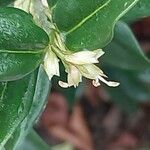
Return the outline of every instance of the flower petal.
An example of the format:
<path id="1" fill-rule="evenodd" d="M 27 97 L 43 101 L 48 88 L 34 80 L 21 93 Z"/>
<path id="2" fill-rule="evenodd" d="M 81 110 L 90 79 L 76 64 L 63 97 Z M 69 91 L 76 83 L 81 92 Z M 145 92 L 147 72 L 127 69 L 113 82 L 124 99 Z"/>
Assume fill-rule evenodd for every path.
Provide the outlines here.
<path id="1" fill-rule="evenodd" d="M 101 49 L 96 49 L 98 50 L 94 50 L 94 52 L 96 55 L 95 56 L 97 59 L 106 53 Z"/>
<path id="2" fill-rule="evenodd" d="M 41 0 L 41 1 L 43 5 L 43 6 L 48 7 L 48 3 L 47 0 Z"/>
<path id="3" fill-rule="evenodd" d="M 80 72 L 79 71 L 75 66 L 71 65 L 69 66 L 68 75 L 68 83 L 70 86 L 74 85 L 74 87 L 78 86 L 79 82 L 83 81 L 82 80 L 82 77 Z"/>
<path id="4" fill-rule="evenodd" d="M 97 78 L 97 76 L 100 76 L 98 75 L 102 76 L 107 77 L 100 68 L 99 69 L 96 65 L 92 64 L 85 64 L 87 65 L 77 66 L 83 76 L 90 79 L 94 79 L 93 80 Z"/>
<path id="5" fill-rule="evenodd" d="M 65 56 L 65 60 L 70 63 L 72 63 L 78 65 L 89 64 L 94 63 L 98 63 L 98 61 L 99 63 L 98 58 L 104 54 L 104 52 L 100 49 L 93 51 L 84 51 L 73 53 L 75 54 L 67 55 Z"/>
<path id="6" fill-rule="evenodd" d="M 50 49 L 46 54 L 44 60 L 44 67 L 47 74 L 50 80 L 51 80 L 51 79 L 54 75 L 59 76 L 60 76 L 59 69 L 59 60 L 56 55 L 57 54 L 53 53 Z"/>

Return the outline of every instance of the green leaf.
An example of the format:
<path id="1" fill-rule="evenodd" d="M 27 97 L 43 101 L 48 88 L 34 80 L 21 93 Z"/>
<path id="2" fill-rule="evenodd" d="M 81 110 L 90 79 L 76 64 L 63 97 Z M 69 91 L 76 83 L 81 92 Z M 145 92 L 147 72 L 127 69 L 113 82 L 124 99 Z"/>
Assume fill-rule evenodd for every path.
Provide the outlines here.
<path id="1" fill-rule="evenodd" d="M 1 146 L 4 146 L 7 141 L 14 132 L 20 123 L 24 118 L 27 114 L 30 109 L 30 107 L 32 103 L 33 95 L 35 80 L 35 74 L 32 74 L 29 78 L 29 76 L 21 80 L 13 82 L 5 83 L 1 83 L 0 88 L 1 94 L 1 98 L 0 121 L 0 140 Z M 17 87 L 17 92 L 16 90 Z"/>
<path id="2" fill-rule="evenodd" d="M 137 20 L 141 18 L 150 16 L 150 1 L 148 0 L 142 0 L 138 2 L 136 6 L 129 11 L 123 18 L 124 21 L 128 22 L 132 22 Z"/>
<path id="3" fill-rule="evenodd" d="M 150 84 L 150 68 L 146 69 L 148 70 L 144 70 L 144 71 L 139 73 L 139 79 L 144 82 Z"/>
<path id="4" fill-rule="evenodd" d="M 4 7 L 0 8 L 0 81 L 10 81 L 14 80 L 19 79 L 36 69 L 43 60 L 44 55 L 45 53 L 45 49 L 47 46 L 49 42 L 49 38 L 45 31 L 36 25 L 35 25 L 33 21 L 32 16 L 25 12 L 19 9 L 7 7 Z"/>
<path id="5" fill-rule="evenodd" d="M 71 144 L 67 143 L 63 143 L 58 145 L 52 146 L 47 145 L 34 130 L 32 128 L 29 133 L 25 139 L 21 144 L 20 146 L 15 149 L 16 150 L 73 150 L 73 146 Z"/>
<path id="6" fill-rule="evenodd" d="M 27 133 L 29 129 L 33 124 L 39 114 L 43 108 L 44 104 L 45 106 L 45 101 L 48 94 L 49 88 L 49 82 L 48 78 L 42 68 L 40 68 L 40 69 L 20 80 L 9 82 L 1 83 L 0 88 L 1 93 L 0 110 L 0 140 L 0 146 L 1 148 L 5 146 L 8 150 L 9 145 L 12 145 L 10 143 L 14 136 L 15 136 L 17 141 L 19 137 L 21 140 Z M 8 142 L 9 143 L 8 145 L 4 145 Z M 13 144 L 13 145 L 17 145 L 15 144 L 17 143 Z M 12 149 L 12 147 L 9 148 Z M 7 141 L 10 140 L 9 142 Z"/>
<path id="7" fill-rule="evenodd" d="M 136 112 L 138 108 L 138 102 L 132 99 L 125 94 L 123 90 L 119 89 L 114 89 L 107 87 L 106 86 L 107 91 L 109 94 L 111 98 L 110 99 L 113 103 L 115 105 L 121 110 L 124 112 L 129 113 L 129 114 L 132 113 Z"/>
<path id="8" fill-rule="evenodd" d="M 16 0 L 0 0 L 0 6 L 8 6 L 6 5 L 10 4 Z"/>
<path id="9" fill-rule="evenodd" d="M 132 32 L 126 24 L 122 22 L 119 22 L 116 27 L 115 30 L 114 38 L 112 42 L 103 49 L 106 51 L 105 56 L 101 57 L 102 62 L 111 65 L 116 66 L 116 67 L 128 70 L 134 70 L 139 71 L 147 69 L 150 67 L 150 60 L 145 56 L 138 43 Z"/>
<path id="10" fill-rule="evenodd" d="M 16 150 L 43 150 L 41 149 L 46 150 L 50 150 L 50 148 L 39 136 L 33 129 L 31 130 L 30 130 L 29 134 L 27 136 L 23 142 L 22 142 L 20 146 L 15 149 Z"/>
<path id="11" fill-rule="evenodd" d="M 14 50 L 20 51 L 24 50 L 25 51 L 29 51 L 27 50 L 34 51 L 44 49 L 48 45 L 49 41 L 49 37 L 48 36 L 44 31 L 44 30 L 34 24 L 32 16 L 27 13 L 24 11 L 16 8 L 8 7 L 3 7 L 1 8 L 0 9 L 0 49 L 2 50 L 6 49 L 7 50 L 16 51 Z M 14 37 L 15 35 L 15 39 Z"/>
<path id="12" fill-rule="evenodd" d="M 66 46 L 72 50 L 78 51 L 80 50 L 87 49 L 91 50 L 104 47 L 104 46 L 110 42 L 113 36 L 113 31 L 115 23 L 132 7 L 139 1 L 137 0 L 83 0 L 59 0 L 57 3 L 56 8 L 55 6 L 53 17 L 59 30 L 62 32 L 65 39 Z"/>
<path id="13" fill-rule="evenodd" d="M 19 127 L 18 126 L 17 132 L 19 132 L 19 136 L 18 143 L 17 141 L 16 146 L 20 144 L 20 141 L 22 141 L 26 135 L 27 135 L 29 130 L 33 127 L 34 124 L 37 119 L 37 118 L 41 113 L 45 107 L 45 105 L 47 102 L 47 98 L 49 91 L 50 86 L 49 79 L 47 75 L 42 66 L 39 69 L 38 73 L 36 86 L 35 91 L 35 93 L 33 99 L 32 105 L 29 112 L 28 113 L 28 114 L 24 120 Z M 17 134 L 18 134 L 18 133 L 14 133 Z"/>
<path id="14" fill-rule="evenodd" d="M 148 74 L 144 73 L 146 69 L 147 71 L 150 67 L 150 62 L 146 56 L 144 54 L 139 45 L 132 32 L 126 24 L 122 22 L 118 22 L 117 27 L 116 25 L 115 31 L 114 38 L 112 42 L 104 48 L 106 52 L 102 59 L 101 59 L 104 64 L 107 65 L 105 68 L 109 74 L 109 77 L 116 81 L 120 82 L 120 86 L 116 88 L 112 88 L 106 87 L 109 94 L 110 94 L 111 100 L 123 110 L 127 112 L 131 112 L 136 111 L 138 106 L 139 102 L 141 102 L 149 100 L 150 94 L 150 90 L 147 85 L 146 82 L 143 82 L 142 78 L 149 75 Z"/>
<path id="15" fill-rule="evenodd" d="M 51 8 L 52 6 L 53 8 L 54 4 L 55 6 L 58 0 L 47 0 L 48 3 Z"/>
<path id="16" fill-rule="evenodd" d="M 118 80 L 121 84 L 119 88 L 123 90 L 126 95 L 132 99 L 138 101 L 147 101 L 149 99 L 150 95 L 150 90 L 145 83 L 144 83 L 138 78 L 139 74 L 139 73 L 132 72 L 130 71 L 131 72 L 121 70 L 117 70 L 116 68 L 116 72 L 115 75 L 116 73 L 115 77 L 116 76 L 115 80 Z"/>
<path id="17" fill-rule="evenodd" d="M 128 71 L 120 69 L 110 66 L 106 66 L 105 65 L 104 70 L 106 69 L 106 72 L 109 72 L 109 77 L 116 81 L 120 82 L 120 83 L 119 87 L 115 88 L 106 87 L 108 93 L 110 94 L 111 100 L 123 110 L 129 112 L 137 111 L 135 110 L 137 109 L 139 102 L 141 102 L 148 101 L 150 96 L 150 91 L 149 86 L 144 83 L 139 77 L 140 74 L 132 71 Z"/>

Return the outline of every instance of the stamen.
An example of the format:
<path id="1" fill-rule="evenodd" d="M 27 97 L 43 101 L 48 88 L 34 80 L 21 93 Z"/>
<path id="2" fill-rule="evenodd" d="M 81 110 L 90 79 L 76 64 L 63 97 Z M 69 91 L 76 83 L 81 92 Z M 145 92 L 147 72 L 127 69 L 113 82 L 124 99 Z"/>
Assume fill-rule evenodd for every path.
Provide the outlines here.
<path id="1" fill-rule="evenodd" d="M 63 88 L 68 88 L 69 86 L 69 84 L 65 82 L 61 81 L 59 81 L 58 84 Z"/>
<path id="2" fill-rule="evenodd" d="M 99 76 L 98 75 L 99 80 L 100 80 L 106 84 L 111 87 L 116 87 L 120 85 L 121 84 L 117 82 L 109 81 L 105 80 L 103 77 Z"/>
<path id="3" fill-rule="evenodd" d="M 95 80 L 94 81 L 93 79 L 92 84 L 96 87 L 100 86 L 100 83 Z"/>

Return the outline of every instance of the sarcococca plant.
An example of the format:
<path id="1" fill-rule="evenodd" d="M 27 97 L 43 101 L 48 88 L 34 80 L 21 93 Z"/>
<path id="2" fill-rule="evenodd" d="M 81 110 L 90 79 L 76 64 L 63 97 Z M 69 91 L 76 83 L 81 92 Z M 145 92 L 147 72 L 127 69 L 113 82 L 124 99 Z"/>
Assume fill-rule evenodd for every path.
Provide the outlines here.
<path id="1" fill-rule="evenodd" d="M 45 106 L 52 79 L 54 88 L 62 91 L 70 103 L 74 100 L 76 95 L 82 92 L 77 92 L 75 87 L 80 86 L 80 82 L 84 81 L 83 78 L 89 78 L 95 87 L 102 86 L 108 95 L 108 99 L 124 109 L 133 108 L 134 104 L 144 98 L 149 100 L 150 94 L 149 89 L 145 85 L 149 77 L 143 82 L 144 71 L 150 70 L 150 61 L 143 53 L 127 23 L 141 17 L 150 15 L 150 0 L 58 0 L 0 0 L 0 150 L 42 150 L 50 150 L 50 148 L 37 138 L 36 134 L 33 129 L 33 126 Z M 26 140 L 24 140 L 28 133 L 30 137 Z M 81 89 L 85 87 L 83 82 Z M 57 79 L 52 77 L 57 75 Z M 108 86 L 117 88 L 108 88 Z"/>

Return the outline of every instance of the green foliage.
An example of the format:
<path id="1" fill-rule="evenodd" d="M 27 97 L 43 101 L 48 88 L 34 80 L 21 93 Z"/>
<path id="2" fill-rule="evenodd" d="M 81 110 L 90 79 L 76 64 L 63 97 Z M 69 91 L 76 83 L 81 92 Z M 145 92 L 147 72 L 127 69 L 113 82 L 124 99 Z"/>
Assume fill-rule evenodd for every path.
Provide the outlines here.
<path id="1" fill-rule="evenodd" d="M 43 150 L 41 149 L 46 150 L 50 150 L 50 147 L 38 136 L 40 135 L 36 135 L 38 134 L 32 129 L 32 131 L 31 129 L 29 133 L 24 140 L 15 150 L 21 150 L 19 149 L 24 150 Z"/>
<path id="2" fill-rule="evenodd" d="M 104 68 L 111 74 L 111 78 L 115 79 L 113 80 L 117 80 L 120 82 L 120 86 L 118 88 L 114 89 L 107 87 L 105 87 L 110 95 L 111 99 L 114 103 L 114 104 L 119 106 L 119 108 L 128 113 L 133 113 L 131 112 L 137 111 L 138 106 L 139 102 L 142 102 L 149 101 L 150 94 L 150 90 L 148 84 L 145 84 L 139 77 L 140 73 L 134 71 L 124 70 L 119 68 L 113 67 L 113 70 L 111 67 L 113 66 L 105 66 Z"/>
<path id="3" fill-rule="evenodd" d="M 148 0 L 142 0 L 138 2 L 136 6 L 131 9 L 124 17 L 124 19 L 123 17 L 124 21 L 131 22 L 135 21 L 141 18 L 150 16 L 150 1 Z"/>
<path id="4" fill-rule="evenodd" d="M 103 64 L 105 64 L 105 68 L 111 75 L 114 80 L 118 80 L 121 83 L 119 87 L 115 89 L 113 89 L 106 87 L 107 90 L 111 97 L 111 100 L 123 110 L 129 113 L 130 113 L 137 110 L 139 102 L 143 102 L 149 100 L 150 96 L 150 91 L 149 86 L 148 84 L 150 80 L 148 78 L 150 74 L 148 70 L 149 70 L 150 66 L 150 61 L 148 57 L 144 54 L 132 32 L 126 24 L 122 22 L 118 22 L 117 27 L 116 25 L 115 31 L 114 38 L 111 43 L 107 45 L 104 49 L 106 53 L 102 59 Z"/>
<path id="5" fill-rule="evenodd" d="M 118 88 L 114 89 L 106 87 L 112 101 L 122 109 L 130 113 L 136 110 L 139 103 L 148 100 L 150 96 L 150 90 L 148 86 L 150 73 L 150 61 L 146 55 L 143 52 L 129 27 L 123 22 L 117 22 L 123 16 L 122 20 L 128 22 L 147 16 L 150 16 L 150 6 L 149 0 L 73 0 L 48 0 L 48 3 L 52 11 L 52 16 L 47 16 L 48 12 L 43 9 L 39 3 L 35 0 L 32 4 L 36 3 L 38 7 L 36 11 L 29 9 L 34 16 L 34 22 L 31 15 L 21 10 L 16 8 L 0 7 L 0 90 L 1 96 L 0 101 L 0 149 L 13 150 L 27 149 L 32 150 L 49 149 L 47 145 L 40 139 L 33 130 L 31 130 L 37 118 L 42 111 L 44 107 L 49 90 L 49 80 L 41 64 L 43 63 L 44 57 L 48 44 L 52 44 L 53 40 L 49 41 L 50 32 L 45 33 L 44 29 L 49 32 L 49 28 L 56 26 L 64 41 L 65 47 L 69 48 L 72 52 L 78 51 L 99 49 L 104 47 L 106 53 L 102 59 L 103 68 L 109 75 L 113 79 L 120 82 L 121 84 Z M 74 104 L 76 89 L 72 88 L 66 90 L 56 86 L 55 88 L 63 93 L 69 101 L 70 105 Z M 0 6 L 5 6 L 14 1 L 12 0 L 0 0 Z M 61 71 L 61 79 L 66 81 L 66 74 Z M 57 38 L 59 45 L 55 45 L 56 47 L 63 46 L 59 43 L 61 39 Z M 54 85 L 59 80 L 55 78 L 53 81 Z M 48 24 L 46 23 L 52 19 L 55 24 L 51 22 Z M 40 22 L 40 24 L 35 25 L 35 22 Z M 42 16 L 46 11 L 46 16 Z M 42 17 L 42 21 L 37 19 Z M 41 26 L 44 30 L 40 28 Z M 39 65 L 40 67 L 36 69 Z"/>
<path id="6" fill-rule="evenodd" d="M 1 0 L 0 2 L 0 6 L 5 6 L 9 4 L 10 4 L 16 0 Z"/>
<path id="7" fill-rule="evenodd" d="M 13 141 L 15 135 L 16 139 L 14 140 L 17 140 L 24 137 L 27 133 L 29 128 L 31 128 L 35 120 L 43 108 L 46 99 L 49 91 L 49 82 L 47 77 L 42 67 L 38 70 L 40 71 L 37 70 L 29 75 L 19 80 L 11 82 L 7 82 L 1 83 L 0 89 L 1 91 L 1 103 L 0 112 L 1 116 L 0 125 L 0 147 L 4 147 L 3 146 L 7 147 L 7 149 L 12 149 L 11 147 L 9 148 L 9 145 L 13 145 L 14 144 L 12 143 L 17 141 Z M 17 86 L 17 90 L 16 92 L 16 88 Z M 8 141 L 8 145 L 6 144 Z"/>
<path id="8" fill-rule="evenodd" d="M 137 41 L 129 27 L 124 23 L 119 21 L 115 29 L 114 37 L 111 43 L 107 45 L 104 49 L 106 52 L 104 56 L 102 58 L 103 63 L 107 63 L 107 64 L 115 66 L 122 69 L 138 71 L 142 71 L 149 68 L 150 66 L 150 61 L 147 56 L 143 53 L 143 51 L 140 47 Z"/>
<path id="9" fill-rule="evenodd" d="M 138 0 L 106 0 L 93 0 L 95 1 L 89 0 L 84 1 L 82 0 L 62 0 L 64 1 L 59 0 L 54 10 L 54 22 L 56 22 L 56 24 L 59 30 L 63 32 L 63 34 L 65 37 L 65 42 L 67 46 L 70 50 L 75 51 L 86 49 L 91 50 L 104 47 L 105 46 L 109 43 L 111 39 L 112 39 L 114 26 L 117 21 L 126 13 Z"/>
<path id="10" fill-rule="evenodd" d="M 23 77 L 24 76 L 37 68 L 41 62 L 42 62 L 45 51 L 44 50 L 48 44 L 49 40 L 49 39 L 46 33 L 40 28 L 34 24 L 31 16 L 25 12 L 21 10 L 13 8 L 8 8 L 3 7 L 5 8 L 0 8 L 0 81 L 9 81 L 18 79 Z"/>
<path id="11" fill-rule="evenodd" d="M 55 6 L 58 0 L 48 0 L 48 3 L 50 7 L 54 6 L 54 4 Z"/>

